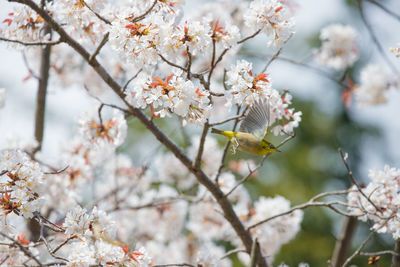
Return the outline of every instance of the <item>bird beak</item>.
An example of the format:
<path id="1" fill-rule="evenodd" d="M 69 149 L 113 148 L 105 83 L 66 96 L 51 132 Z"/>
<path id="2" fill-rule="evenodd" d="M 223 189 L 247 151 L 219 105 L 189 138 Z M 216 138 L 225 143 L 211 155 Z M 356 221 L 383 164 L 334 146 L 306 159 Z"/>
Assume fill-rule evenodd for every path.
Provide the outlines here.
<path id="1" fill-rule="evenodd" d="M 283 152 L 281 150 L 277 149 L 276 148 L 276 152 Z"/>

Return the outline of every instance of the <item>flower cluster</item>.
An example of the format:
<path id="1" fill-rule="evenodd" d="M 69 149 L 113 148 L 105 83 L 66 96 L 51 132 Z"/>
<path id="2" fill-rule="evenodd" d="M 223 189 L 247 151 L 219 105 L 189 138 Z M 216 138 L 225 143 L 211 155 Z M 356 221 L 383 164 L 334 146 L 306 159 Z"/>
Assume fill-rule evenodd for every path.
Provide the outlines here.
<path id="1" fill-rule="evenodd" d="M 153 66 L 159 62 L 159 58 L 157 48 L 160 44 L 160 32 L 159 25 L 162 20 L 159 16 L 152 16 L 148 19 L 136 23 L 130 21 L 129 18 L 125 18 L 117 19 L 112 22 L 112 26 L 110 30 L 110 41 L 113 49 L 114 49 L 119 53 L 121 57 L 127 60 L 127 62 L 135 64 L 141 67 L 146 67 Z"/>
<path id="2" fill-rule="evenodd" d="M 73 36 L 80 42 L 91 47 L 101 40 L 102 34 L 107 28 L 104 22 L 95 15 L 97 14 L 102 15 L 101 13 L 105 11 L 106 0 L 78 0 L 74 1 L 62 0 L 57 1 L 51 2 L 48 8 L 53 13 L 56 20 L 61 23 L 65 24 L 64 29 Z"/>
<path id="3" fill-rule="evenodd" d="M 42 40 L 46 40 L 42 30 L 44 25 L 44 21 L 38 14 L 28 7 L 24 6 L 16 6 L 11 14 L 10 12 L 7 18 L 3 20 L 3 26 L 0 32 L 1 36 L 13 40 L 21 40 L 25 42 L 37 42 Z M 21 49 L 25 46 L 15 43 L 10 43 L 16 48 Z"/>
<path id="4" fill-rule="evenodd" d="M 327 66 L 335 69 L 340 70 L 345 69 L 353 65 L 355 61 L 359 58 L 359 54 L 357 46 L 357 31 L 352 27 L 348 25 L 332 24 L 322 29 L 320 35 L 320 40 L 322 41 L 322 45 L 320 49 L 315 56 L 316 61 L 321 65 Z"/>
<path id="5" fill-rule="evenodd" d="M 368 219 L 374 222 L 372 229 L 376 230 L 380 233 L 390 233 L 396 240 L 400 238 L 400 219 L 399 215 L 400 199 L 400 191 L 399 187 L 400 183 L 400 169 L 392 168 L 386 165 L 382 171 L 380 171 L 373 169 L 369 171 L 369 177 L 371 181 L 363 190 L 364 195 L 357 191 L 355 186 L 352 187 L 353 191 L 348 194 L 349 211 L 355 216 L 364 221 Z"/>
<path id="6" fill-rule="evenodd" d="M 264 254 L 269 256 L 269 262 L 272 263 L 274 255 L 279 251 L 281 246 L 293 239 L 300 229 L 300 225 L 303 218 L 303 212 L 300 210 L 296 210 L 291 213 L 272 219 L 250 230 L 255 238 L 256 236 Z M 290 210 L 290 202 L 282 196 L 277 196 L 273 198 L 260 197 L 254 204 L 254 208 L 249 211 L 248 209 L 240 210 L 239 214 L 248 227 L 249 226 L 259 222 Z M 242 260 L 246 261 L 249 259 L 243 254 L 238 254 L 242 256 Z"/>
<path id="7" fill-rule="evenodd" d="M 226 83 L 231 86 L 230 90 L 225 91 L 225 95 L 228 100 L 228 105 L 237 104 L 242 105 L 244 104 L 250 106 L 261 99 L 268 99 L 270 106 L 270 125 L 277 124 L 272 130 L 275 135 L 282 134 L 289 134 L 293 132 L 294 128 L 298 127 L 299 123 L 301 120 L 301 112 L 295 112 L 293 108 L 288 108 L 291 103 L 292 96 L 285 90 L 282 95 L 275 89 L 273 89 L 269 79 L 267 79 L 268 74 L 262 73 L 254 76 L 252 72 L 252 64 L 244 60 L 241 60 L 227 72 L 227 79 Z"/>
<path id="8" fill-rule="evenodd" d="M 268 36 L 272 36 L 272 38 L 267 45 L 279 46 L 283 45 L 290 37 L 293 33 L 294 24 L 294 20 L 290 11 L 288 7 L 282 3 L 284 1 L 276 0 L 256 0 L 251 2 L 248 10 L 244 15 L 245 24 L 256 31 L 259 30 L 263 30 Z"/>
<path id="9" fill-rule="evenodd" d="M 22 216 L 26 218 L 31 218 L 34 212 L 39 210 L 42 204 L 40 192 L 41 194 L 41 185 L 44 179 L 44 176 L 38 163 L 30 160 L 27 154 L 19 150 L 4 150 L 0 152 L 0 168 L 1 180 L 0 184 L 2 193 L 1 192 L 0 200 L 1 216 L 6 216 L 11 213 L 14 213 Z"/>
<path id="10" fill-rule="evenodd" d="M 103 119 L 101 113 L 94 110 L 88 113 L 79 120 L 79 130 L 82 137 L 84 139 L 89 143 L 101 146 L 102 145 L 111 145 L 117 147 L 122 144 L 125 139 L 127 132 L 127 126 L 126 121 L 122 112 L 118 110 L 114 110 L 113 114 L 110 119 Z"/>
<path id="11" fill-rule="evenodd" d="M 139 251 L 135 251 L 129 252 L 129 248 L 115 240 L 116 224 L 104 211 L 99 210 L 95 207 L 90 214 L 79 206 L 77 206 L 69 212 L 68 212 L 63 225 L 66 229 L 65 233 L 75 240 L 70 246 L 70 252 L 68 258 L 69 262 L 73 265 L 82 265 L 99 264 L 103 265 L 107 264 L 122 263 L 135 266 L 135 264 L 142 266 L 149 266 L 151 260 L 146 254 L 143 248 Z"/>
<path id="12" fill-rule="evenodd" d="M 361 106 L 368 105 L 376 105 L 386 103 L 387 99 L 385 93 L 395 85 L 393 78 L 382 66 L 371 64 L 362 69 L 360 76 L 360 85 L 356 87 L 354 92 L 356 99 L 357 103 Z"/>
<path id="13" fill-rule="evenodd" d="M 151 108 L 153 116 L 162 117 L 174 113 L 182 117 L 184 125 L 188 122 L 201 124 L 204 123 L 208 116 L 208 113 L 211 107 L 209 104 L 209 92 L 203 89 L 200 85 L 196 86 L 193 82 L 182 77 L 182 73 L 178 72 L 177 73 L 170 75 L 164 80 L 157 77 L 151 78 L 144 74 L 132 87 L 128 88 L 128 93 L 127 100 L 134 106 L 140 108 L 145 108 L 148 106 Z"/>

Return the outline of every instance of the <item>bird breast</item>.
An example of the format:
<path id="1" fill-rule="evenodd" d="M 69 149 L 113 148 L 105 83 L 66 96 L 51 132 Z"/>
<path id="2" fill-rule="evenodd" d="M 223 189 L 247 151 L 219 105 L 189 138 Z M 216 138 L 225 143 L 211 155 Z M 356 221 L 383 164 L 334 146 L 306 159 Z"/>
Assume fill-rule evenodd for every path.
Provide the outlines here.
<path id="1" fill-rule="evenodd" d="M 257 154 L 258 150 L 261 148 L 260 143 L 261 143 L 259 139 L 257 139 L 254 135 L 247 133 L 240 132 L 236 134 L 236 139 L 239 144 L 239 145 L 238 149 L 242 151 L 254 154 Z M 235 143 L 233 139 L 233 143 Z"/>

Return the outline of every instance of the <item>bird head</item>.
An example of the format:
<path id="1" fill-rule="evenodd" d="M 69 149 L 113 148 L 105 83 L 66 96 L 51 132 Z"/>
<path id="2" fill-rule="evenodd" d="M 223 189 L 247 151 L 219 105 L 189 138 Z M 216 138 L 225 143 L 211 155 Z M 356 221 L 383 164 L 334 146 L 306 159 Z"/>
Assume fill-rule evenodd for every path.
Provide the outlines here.
<path id="1" fill-rule="evenodd" d="M 261 149 L 262 147 L 263 152 L 266 152 L 263 154 L 266 154 L 274 152 L 281 152 L 281 151 L 277 149 L 274 145 L 265 140 L 262 140 L 261 145 Z"/>

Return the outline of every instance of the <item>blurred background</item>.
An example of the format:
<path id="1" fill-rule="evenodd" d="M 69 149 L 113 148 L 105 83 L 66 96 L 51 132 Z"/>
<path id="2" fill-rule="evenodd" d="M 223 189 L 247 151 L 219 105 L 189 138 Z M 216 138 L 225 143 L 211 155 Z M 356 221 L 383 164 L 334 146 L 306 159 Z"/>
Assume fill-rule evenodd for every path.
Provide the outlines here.
<path id="1" fill-rule="evenodd" d="M 302 120 L 296 138 L 283 147 L 283 153 L 275 154 L 268 158 L 261 170 L 257 179 L 252 179 L 246 184 L 253 197 L 281 195 L 290 200 L 293 205 L 303 203 L 320 192 L 347 189 L 351 184 L 338 152 L 339 147 L 349 154 L 349 163 L 358 181 L 368 183 L 368 170 L 373 168 L 382 169 L 386 163 L 392 167 L 400 167 L 400 143 L 399 139 L 400 127 L 400 92 L 396 90 L 388 91 L 388 103 L 377 106 L 357 107 L 354 103 L 347 109 L 341 99 L 342 89 L 330 79 L 306 67 L 296 65 L 276 59 L 268 69 L 274 87 L 280 89 L 288 89 L 293 96 L 294 108 L 303 112 Z M 359 33 L 360 58 L 347 74 L 357 83 L 361 68 L 370 63 L 379 63 L 389 68 L 378 51 L 362 21 L 356 0 L 290 0 L 295 10 L 296 26 L 296 33 L 283 50 L 280 56 L 315 66 L 310 60 L 313 50 L 320 46 L 319 35 L 320 29 L 332 23 L 340 23 L 352 25 Z M 0 147 L 4 146 L 9 136 L 23 140 L 33 139 L 33 123 L 36 89 L 36 80 L 23 81 L 28 74 L 21 54 L 8 48 L 4 43 L 0 43 L 0 54 L 3 64 L 0 64 L 0 87 L 6 88 L 6 105 L 0 112 Z M 312 266 L 326 266 L 332 254 L 336 237 L 340 230 L 344 218 L 324 208 L 307 208 L 305 212 L 301 231 L 293 241 L 282 247 L 281 252 L 276 256 L 275 265 L 284 262 L 291 266 L 296 266 L 300 262 L 307 262 Z M 71 137 L 76 129 L 76 118 L 96 103 L 81 87 L 71 87 L 63 89 L 50 87 L 48 96 L 43 154 L 54 156 L 65 140 Z M 388 15 L 375 5 L 364 0 L 364 7 L 366 16 L 390 60 L 400 69 L 400 60 L 388 50 L 400 42 L 400 21 Z M 148 161 L 154 151 L 160 148 L 158 144 L 136 120 L 130 120 L 129 124 L 132 131 L 123 149 L 134 156 L 135 163 L 139 164 Z M 242 57 L 253 63 L 256 70 L 261 70 L 268 59 L 275 51 L 266 47 L 262 37 L 257 37 L 242 48 Z M 366 251 L 393 249 L 394 243 L 390 235 L 378 235 L 369 242 Z M 368 235 L 368 225 L 360 221 L 353 243 L 355 249 Z M 392 11 L 400 13 L 400 0 L 381 0 L 380 3 Z M 156 121 L 169 134 L 180 123 L 171 119 L 170 121 Z M 330 78 L 340 79 L 344 73 L 322 68 Z M 266 57 L 246 57 L 246 51 L 259 51 Z M 4 18 L 8 12 L 5 2 L 0 2 L 0 16 Z M 381 257 L 380 266 L 389 266 L 390 256 L 386 255 Z M 201 2 L 186 0 L 185 9 L 189 10 Z M 359 266 L 366 266 L 368 257 L 359 257 L 355 262 Z M 146 153 L 142 153 L 139 142 L 153 145 Z M 251 158 L 257 162 L 257 158 L 242 154 L 233 156 L 229 155 L 230 159 Z M 198 132 L 199 128 L 190 125 L 189 131 Z M 277 143 L 282 139 L 276 138 L 273 143 Z M 175 141 L 183 142 L 178 136 Z"/>

